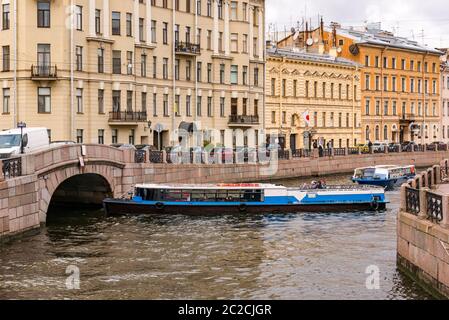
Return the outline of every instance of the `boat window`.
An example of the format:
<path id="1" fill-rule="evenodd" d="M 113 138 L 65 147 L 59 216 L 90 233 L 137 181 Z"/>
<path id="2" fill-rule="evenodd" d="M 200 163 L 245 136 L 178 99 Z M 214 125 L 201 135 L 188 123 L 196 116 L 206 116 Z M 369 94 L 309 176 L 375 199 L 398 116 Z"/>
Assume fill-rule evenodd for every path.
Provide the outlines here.
<path id="1" fill-rule="evenodd" d="M 264 190 L 203 190 L 199 189 L 195 190 L 187 190 L 175 189 L 171 190 L 167 189 L 156 189 L 136 188 L 135 196 L 140 197 L 145 201 L 156 201 L 179 202 L 254 202 L 261 202 L 264 198 Z"/>

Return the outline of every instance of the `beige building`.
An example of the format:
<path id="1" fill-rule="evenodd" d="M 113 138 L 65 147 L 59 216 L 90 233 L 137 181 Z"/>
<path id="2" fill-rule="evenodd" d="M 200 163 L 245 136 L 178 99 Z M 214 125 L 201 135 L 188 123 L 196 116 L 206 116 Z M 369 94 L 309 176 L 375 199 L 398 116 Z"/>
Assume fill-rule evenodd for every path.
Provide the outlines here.
<path id="1" fill-rule="evenodd" d="M 280 145 L 293 150 L 311 147 L 315 141 L 325 146 L 330 142 L 337 148 L 351 147 L 361 142 L 361 111 L 360 72 L 357 64 L 342 58 L 336 58 L 326 55 L 307 53 L 299 49 L 268 49 L 267 54 L 267 64 L 266 87 L 267 100 L 266 111 L 266 131 L 279 133 Z M 309 123 L 305 120 L 308 113 L 310 119 Z"/>
<path id="2" fill-rule="evenodd" d="M 441 133 L 440 137 L 442 142 L 449 143 L 449 60 L 448 62 L 449 56 L 449 49 L 445 49 L 445 54 L 441 58 L 441 123 L 440 125 L 441 129 Z"/>
<path id="3" fill-rule="evenodd" d="M 0 129 L 14 128 L 20 120 L 30 126 L 46 126 L 50 131 L 52 140 L 73 140 L 85 143 L 141 143 L 158 145 L 159 136 L 155 129 L 160 129 L 163 147 L 180 141 L 176 134 L 179 127 L 191 131 L 196 127 L 204 132 L 203 140 L 232 146 L 256 143 L 254 133 L 245 140 L 242 135 L 236 138 L 226 129 L 261 130 L 264 99 L 264 1 L 260 0 L 61 0 L 57 1 L 39 0 L 3 0 L 1 6 L 0 42 L 2 58 L 0 81 L 3 91 Z M 210 129 L 217 129 L 213 135 L 208 134 Z"/>

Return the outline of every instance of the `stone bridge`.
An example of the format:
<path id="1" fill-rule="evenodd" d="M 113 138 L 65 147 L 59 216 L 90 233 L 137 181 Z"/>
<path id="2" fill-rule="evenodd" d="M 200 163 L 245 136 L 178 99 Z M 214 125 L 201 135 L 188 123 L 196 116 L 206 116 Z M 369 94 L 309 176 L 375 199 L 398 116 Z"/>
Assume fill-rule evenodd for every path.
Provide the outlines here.
<path id="1" fill-rule="evenodd" d="M 327 152 L 324 157 L 303 152 L 280 154 L 272 157 L 270 164 L 252 163 L 208 164 L 168 164 L 169 157 L 163 152 L 139 153 L 131 149 L 119 149 L 103 145 L 67 145 L 32 154 L 28 154 L 16 159 L 3 160 L 0 181 L 0 242 L 29 230 L 38 229 L 41 224 L 45 224 L 50 206 L 73 204 L 100 205 L 105 197 L 118 197 L 130 191 L 133 185 L 140 183 L 203 183 L 269 181 L 278 179 L 303 177 L 353 172 L 356 167 L 384 164 L 414 164 L 418 166 L 429 166 L 449 157 L 448 149 L 441 151 L 423 149 L 418 152 L 374 154 L 362 154 L 349 149 L 338 149 Z"/>

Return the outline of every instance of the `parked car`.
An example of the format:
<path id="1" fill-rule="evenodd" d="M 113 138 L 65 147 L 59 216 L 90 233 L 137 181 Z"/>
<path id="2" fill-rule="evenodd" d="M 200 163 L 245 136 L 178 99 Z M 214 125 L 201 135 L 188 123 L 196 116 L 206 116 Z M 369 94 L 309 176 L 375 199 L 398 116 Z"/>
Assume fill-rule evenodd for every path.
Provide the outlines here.
<path id="1" fill-rule="evenodd" d="M 368 144 L 357 144 L 356 147 L 357 148 L 359 149 L 361 153 L 368 153 L 370 152 Z"/>
<path id="2" fill-rule="evenodd" d="M 20 154 L 23 148 L 23 153 L 28 153 L 44 149 L 50 146 L 48 131 L 46 128 L 25 128 L 23 129 L 13 129 L 5 131 L 0 132 L 0 158 L 5 159 L 13 157 Z"/>
<path id="3" fill-rule="evenodd" d="M 385 149 L 388 148 L 388 143 L 384 142 L 375 142 L 373 145 L 373 151 L 379 153 L 385 152 Z"/>

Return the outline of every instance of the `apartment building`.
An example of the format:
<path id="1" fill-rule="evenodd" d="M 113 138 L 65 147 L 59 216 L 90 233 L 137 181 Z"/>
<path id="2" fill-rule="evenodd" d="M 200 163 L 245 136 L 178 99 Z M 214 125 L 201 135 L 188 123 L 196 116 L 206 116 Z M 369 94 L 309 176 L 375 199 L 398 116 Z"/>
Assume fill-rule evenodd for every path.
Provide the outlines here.
<path id="1" fill-rule="evenodd" d="M 422 45 L 415 41 L 396 36 L 390 32 L 381 30 L 380 25 L 370 25 L 359 28 L 344 28 L 334 22 L 331 27 L 325 27 L 322 22 L 320 27 L 313 30 L 299 31 L 280 41 L 279 47 L 290 46 L 298 46 L 303 47 L 310 52 L 327 52 L 334 56 L 349 59 L 362 65 L 362 126 L 364 140 L 397 142 L 414 141 L 420 143 L 430 143 L 437 140 L 440 135 L 440 62 L 439 58 L 442 53 L 435 49 Z"/>
<path id="2" fill-rule="evenodd" d="M 280 146 L 293 150 L 303 148 L 310 149 L 315 142 L 324 146 L 329 142 L 336 148 L 351 147 L 358 144 L 361 140 L 361 113 L 360 70 L 358 64 L 346 59 L 333 57 L 325 54 L 315 54 L 292 48 L 279 49 L 273 48 L 267 50 L 267 66 L 266 89 L 267 100 L 266 113 L 266 125 L 267 132 L 278 133 Z"/>
<path id="3" fill-rule="evenodd" d="M 264 1 L 256 0 L 241 1 L 205 0 L 3 0 L 1 6 L 0 34 L 2 55 L 2 70 L 0 74 L 3 98 L 2 113 L 0 117 L 0 129 L 14 128 L 20 120 L 30 126 L 43 126 L 48 127 L 52 140 L 73 140 L 81 143 L 117 143 L 150 144 L 161 147 L 180 143 L 179 130 L 183 129 L 189 132 L 199 130 L 203 133 L 202 140 L 231 147 L 255 144 L 257 132 L 261 130 L 264 99 L 264 32 L 265 16 Z M 241 129 L 249 134 L 246 138 L 241 134 L 236 137 L 227 129 Z"/>
<path id="4" fill-rule="evenodd" d="M 449 56 L 449 49 L 444 49 L 444 55 L 441 56 L 441 64 L 440 68 L 441 72 L 441 122 L 440 126 L 441 130 L 440 140 L 446 143 L 449 143 L 449 60 L 448 62 Z"/>

